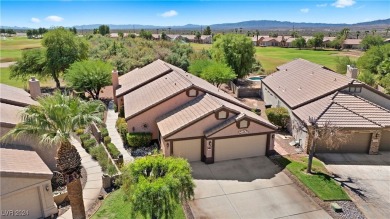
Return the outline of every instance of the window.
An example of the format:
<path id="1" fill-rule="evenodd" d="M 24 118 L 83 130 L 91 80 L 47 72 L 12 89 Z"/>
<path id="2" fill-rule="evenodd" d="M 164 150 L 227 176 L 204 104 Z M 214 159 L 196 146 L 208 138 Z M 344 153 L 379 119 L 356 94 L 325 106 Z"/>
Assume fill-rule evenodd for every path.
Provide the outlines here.
<path id="1" fill-rule="evenodd" d="M 218 119 L 226 119 L 227 117 L 227 112 L 225 111 L 221 111 L 219 112 L 218 113 Z"/>
<path id="2" fill-rule="evenodd" d="M 360 87 L 349 87 L 349 92 L 354 93 L 360 93 L 362 88 Z"/>
<path id="3" fill-rule="evenodd" d="M 197 91 L 194 89 L 192 89 L 188 91 L 188 95 L 189 97 L 193 97 L 197 96 Z"/>
<path id="4" fill-rule="evenodd" d="M 246 128 L 250 125 L 249 124 L 247 120 L 243 120 L 239 122 L 239 128 Z"/>

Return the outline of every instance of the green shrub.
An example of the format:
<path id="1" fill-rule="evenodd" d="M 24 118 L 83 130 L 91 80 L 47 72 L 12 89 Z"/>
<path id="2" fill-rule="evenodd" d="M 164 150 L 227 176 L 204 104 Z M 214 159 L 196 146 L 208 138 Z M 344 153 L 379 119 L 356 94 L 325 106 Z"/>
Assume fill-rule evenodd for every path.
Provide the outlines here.
<path id="1" fill-rule="evenodd" d="M 106 146 L 108 143 L 111 143 L 111 140 L 110 136 L 106 136 L 105 138 L 104 136 L 103 142 Z"/>
<path id="2" fill-rule="evenodd" d="M 84 134 L 84 131 L 86 130 L 82 129 L 78 129 L 75 131 L 76 135 L 80 136 L 80 135 Z"/>
<path id="3" fill-rule="evenodd" d="M 283 107 L 276 107 L 274 108 L 270 108 L 266 109 L 266 114 L 270 122 L 277 126 L 278 126 L 282 129 L 286 129 L 287 127 L 287 125 L 290 119 L 290 117 L 287 109 Z"/>
<path id="4" fill-rule="evenodd" d="M 118 112 L 118 108 L 116 104 L 113 105 L 114 111 L 114 112 Z"/>
<path id="5" fill-rule="evenodd" d="M 109 134 L 107 128 L 102 128 L 101 131 L 101 135 L 103 138 L 107 136 L 109 136 Z"/>
<path id="6" fill-rule="evenodd" d="M 127 124 L 124 118 L 119 117 L 116 123 L 116 126 L 117 130 L 121 136 L 123 141 L 126 141 L 127 128 Z"/>
<path id="7" fill-rule="evenodd" d="M 82 134 L 79 136 L 82 143 L 87 140 L 91 138 L 91 135 L 89 133 L 86 133 Z"/>
<path id="8" fill-rule="evenodd" d="M 104 172 L 106 172 L 110 175 L 113 175 L 118 172 L 117 171 L 114 165 L 109 158 L 108 155 L 105 150 L 103 145 L 98 145 L 98 146 L 91 148 L 90 153 L 94 159 L 96 159 Z"/>
<path id="9" fill-rule="evenodd" d="M 118 116 L 120 117 L 124 117 L 124 108 L 122 105 L 119 110 L 119 112 Z"/>
<path id="10" fill-rule="evenodd" d="M 108 143 L 106 146 L 107 149 L 113 159 L 119 158 L 118 157 L 120 154 L 120 152 L 113 143 Z"/>
<path id="11" fill-rule="evenodd" d="M 117 173 L 117 169 L 114 164 L 109 163 L 107 166 L 107 174 L 111 176 L 115 175 Z"/>
<path id="12" fill-rule="evenodd" d="M 86 140 L 83 142 L 83 146 L 87 151 L 88 153 L 89 151 L 92 147 L 96 146 L 97 142 L 94 138 L 89 138 L 91 139 Z"/>
<path id="13" fill-rule="evenodd" d="M 127 133 L 127 140 L 128 144 L 132 147 L 135 147 L 148 146 L 152 139 L 152 134 L 148 132 L 142 132 L 138 133 Z"/>

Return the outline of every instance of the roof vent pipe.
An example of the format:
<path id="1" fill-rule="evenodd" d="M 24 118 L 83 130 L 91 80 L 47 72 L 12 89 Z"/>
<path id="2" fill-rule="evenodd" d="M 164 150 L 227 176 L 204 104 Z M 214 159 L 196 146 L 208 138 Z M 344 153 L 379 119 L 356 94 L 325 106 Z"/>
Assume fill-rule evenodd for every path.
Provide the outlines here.
<path id="1" fill-rule="evenodd" d="M 35 77 L 36 76 L 32 76 L 30 80 L 29 79 L 29 84 L 30 94 L 32 99 L 36 99 L 41 95 L 41 91 L 39 79 L 38 81 Z"/>

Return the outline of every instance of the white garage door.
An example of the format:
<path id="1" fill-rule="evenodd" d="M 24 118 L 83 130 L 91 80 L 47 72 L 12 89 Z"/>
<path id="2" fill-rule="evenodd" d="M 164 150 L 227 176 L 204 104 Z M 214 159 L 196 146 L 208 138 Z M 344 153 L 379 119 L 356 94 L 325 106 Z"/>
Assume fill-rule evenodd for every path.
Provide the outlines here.
<path id="1" fill-rule="evenodd" d="M 201 159 L 201 139 L 191 139 L 193 140 L 189 140 L 175 141 L 173 143 L 173 155 L 176 156 L 185 158 L 189 161 L 200 161 Z"/>
<path id="2" fill-rule="evenodd" d="M 241 137 L 221 139 L 215 140 L 215 148 L 214 161 L 220 161 L 234 159 L 252 157 L 265 155 L 266 151 L 266 147 L 267 135 L 257 135 L 253 136 Z"/>
<path id="3" fill-rule="evenodd" d="M 380 151 L 390 151 L 390 131 L 384 131 L 383 130 L 382 135 L 379 148 Z"/>

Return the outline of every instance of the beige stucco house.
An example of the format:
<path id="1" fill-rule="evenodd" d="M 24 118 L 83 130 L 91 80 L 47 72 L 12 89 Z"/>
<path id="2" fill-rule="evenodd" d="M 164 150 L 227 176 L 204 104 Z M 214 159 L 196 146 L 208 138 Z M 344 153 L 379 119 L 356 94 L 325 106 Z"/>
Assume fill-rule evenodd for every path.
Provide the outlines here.
<path id="1" fill-rule="evenodd" d="M 362 49 L 362 47 L 361 43 L 362 39 L 346 39 L 345 41 L 344 39 L 343 46 L 342 44 L 343 49 Z"/>
<path id="2" fill-rule="evenodd" d="M 184 157 L 191 161 L 201 160 L 209 164 L 215 161 L 263 155 L 273 149 L 273 137 L 276 127 L 252 112 L 248 106 L 204 80 L 186 72 L 179 68 L 159 60 L 158 60 L 140 69 L 136 69 L 118 78 L 117 72 L 113 72 L 113 82 L 116 104 L 120 107 L 124 106 L 124 113 L 129 132 L 150 132 L 154 140 L 159 143 L 162 150 L 166 156 L 177 156 Z"/>
<path id="3" fill-rule="evenodd" d="M 57 208 L 54 202 L 51 185 L 52 172 L 41 159 L 36 152 L 23 150 L 0 148 L 1 159 L 0 160 L 0 186 L 1 188 L 0 193 L 2 218 L 44 218 L 52 216 L 58 212 Z"/>
<path id="4" fill-rule="evenodd" d="M 301 59 L 297 59 L 277 68 L 278 71 L 274 73 L 262 80 L 262 95 L 265 102 L 273 107 L 284 107 L 288 109 L 291 121 L 288 127 L 293 136 L 303 149 L 306 149 L 311 140 L 308 133 L 312 130 L 309 121 L 309 117 L 314 117 L 320 126 L 327 122 L 341 128 L 345 134 L 349 136 L 349 141 L 341 145 L 336 149 L 331 150 L 321 141 L 317 143 L 317 152 L 338 152 L 361 153 L 377 154 L 381 151 L 390 151 L 390 96 L 380 92 L 365 84 L 355 79 L 358 74 L 358 70 L 349 66 L 346 76 L 334 72 L 323 66 Z"/>
<path id="5" fill-rule="evenodd" d="M 39 81 L 35 79 L 29 81 L 30 93 L 26 92 L 25 90 L 0 83 L 0 139 L 5 135 L 21 121 L 21 113 L 25 108 L 26 106 L 38 104 L 34 99 L 38 97 L 41 93 L 39 83 Z M 45 146 L 41 145 L 36 137 L 32 136 L 26 136 L 24 137 L 3 139 L 0 143 L 0 148 L 5 148 L 34 150 L 41 158 L 48 167 L 53 171 L 57 169 L 55 159 L 57 147 L 51 146 L 53 147 Z"/>

